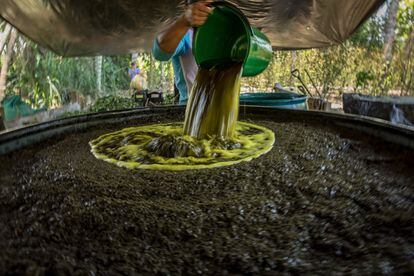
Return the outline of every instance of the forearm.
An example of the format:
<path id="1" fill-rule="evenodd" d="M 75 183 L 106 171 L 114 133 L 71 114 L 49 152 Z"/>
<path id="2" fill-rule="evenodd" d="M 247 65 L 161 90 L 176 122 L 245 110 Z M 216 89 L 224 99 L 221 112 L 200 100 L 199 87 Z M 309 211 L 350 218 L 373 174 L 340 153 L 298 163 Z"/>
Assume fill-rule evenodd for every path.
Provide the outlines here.
<path id="1" fill-rule="evenodd" d="M 174 53 L 178 45 L 182 39 L 191 27 L 191 26 L 185 18 L 184 16 L 180 16 L 179 18 L 169 25 L 167 26 L 158 34 L 157 39 L 160 48 L 165 52 L 170 54 Z"/>

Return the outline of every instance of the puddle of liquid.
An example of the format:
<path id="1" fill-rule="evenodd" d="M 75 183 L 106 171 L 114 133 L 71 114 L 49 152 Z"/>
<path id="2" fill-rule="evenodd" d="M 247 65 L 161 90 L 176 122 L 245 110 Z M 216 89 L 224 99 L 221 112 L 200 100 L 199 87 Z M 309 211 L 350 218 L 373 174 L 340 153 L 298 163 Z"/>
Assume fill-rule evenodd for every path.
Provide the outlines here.
<path id="1" fill-rule="evenodd" d="M 178 171 L 183 170 L 212 168 L 231 165 L 250 160 L 268 152 L 273 146 L 275 139 L 274 132 L 264 127 L 240 121 L 235 127 L 235 133 L 233 139 L 224 139 L 213 137 L 206 139 L 199 139 L 183 134 L 183 127 L 182 123 L 152 125 L 127 128 L 119 131 L 103 135 L 89 143 L 96 158 L 130 169 L 145 169 Z"/>

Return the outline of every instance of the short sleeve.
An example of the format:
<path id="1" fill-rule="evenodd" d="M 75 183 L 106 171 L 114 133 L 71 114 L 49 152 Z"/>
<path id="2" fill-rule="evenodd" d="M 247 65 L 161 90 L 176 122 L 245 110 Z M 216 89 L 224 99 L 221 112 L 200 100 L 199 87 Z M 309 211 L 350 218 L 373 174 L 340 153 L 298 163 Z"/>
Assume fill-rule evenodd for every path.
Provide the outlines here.
<path id="1" fill-rule="evenodd" d="M 187 51 L 189 47 L 188 43 L 189 37 L 189 33 L 187 33 L 180 42 L 177 47 L 174 53 L 168 53 L 162 50 L 159 45 L 157 38 L 154 39 L 154 41 L 152 51 L 154 58 L 160 61 L 167 61 L 171 59 L 171 58 L 175 56 L 179 56 L 183 54 Z"/>

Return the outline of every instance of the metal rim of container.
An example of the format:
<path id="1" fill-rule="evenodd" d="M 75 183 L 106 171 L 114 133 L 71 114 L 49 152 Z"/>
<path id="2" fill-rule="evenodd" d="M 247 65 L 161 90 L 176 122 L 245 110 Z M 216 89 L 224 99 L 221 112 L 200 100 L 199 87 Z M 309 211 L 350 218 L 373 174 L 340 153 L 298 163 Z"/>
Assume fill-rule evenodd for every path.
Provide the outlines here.
<path id="1" fill-rule="evenodd" d="M 379 119 L 355 115 L 320 111 L 289 110 L 280 108 L 261 106 L 247 106 L 243 105 L 239 107 L 241 120 L 247 114 L 254 116 L 262 116 L 271 121 L 296 122 L 302 122 L 304 123 L 315 122 L 319 124 L 330 126 L 335 126 L 336 128 L 355 132 L 359 135 L 372 136 L 380 139 L 386 142 L 414 149 L 414 128 L 398 125 Z M 94 113 L 50 121 L 15 130 L 4 132 L 0 134 L 0 156 L 48 139 L 79 131 L 84 131 L 90 128 L 105 124 L 137 120 L 141 118 L 155 116 L 169 113 L 173 115 L 184 114 L 185 106 L 166 106 L 162 107 L 144 108 L 122 110 L 110 112 Z"/>

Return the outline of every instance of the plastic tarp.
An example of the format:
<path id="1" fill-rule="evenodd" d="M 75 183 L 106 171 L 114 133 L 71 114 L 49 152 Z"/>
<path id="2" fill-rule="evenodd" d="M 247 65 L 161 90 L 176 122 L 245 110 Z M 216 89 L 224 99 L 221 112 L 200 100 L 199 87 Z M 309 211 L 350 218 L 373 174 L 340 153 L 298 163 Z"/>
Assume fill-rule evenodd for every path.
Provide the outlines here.
<path id="1" fill-rule="evenodd" d="M 0 15 L 21 32 L 40 44 L 63 56 L 102 55 L 118 54 L 150 49 L 154 36 L 162 26 L 180 14 L 186 1 L 174 0 L 0 0 Z M 237 5 L 246 15 L 253 26 L 257 27 L 270 38 L 274 49 L 298 49 L 324 47 L 340 43 L 350 36 L 367 17 L 377 10 L 384 0 L 235 0 L 230 2 Z"/>

